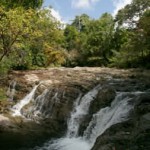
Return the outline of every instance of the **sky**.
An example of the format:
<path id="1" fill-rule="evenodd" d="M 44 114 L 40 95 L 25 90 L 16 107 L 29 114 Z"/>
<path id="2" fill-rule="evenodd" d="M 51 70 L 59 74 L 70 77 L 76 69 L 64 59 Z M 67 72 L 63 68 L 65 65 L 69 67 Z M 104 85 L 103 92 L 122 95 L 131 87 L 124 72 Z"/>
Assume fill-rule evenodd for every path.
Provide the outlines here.
<path id="1" fill-rule="evenodd" d="M 107 12 L 113 15 L 114 16 L 117 14 L 118 10 L 122 8 L 126 5 L 131 3 L 132 0 L 44 0 L 43 8 L 44 7 L 52 6 L 52 15 L 55 17 L 60 21 L 66 23 L 71 23 L 71 21 L 76 17 L 74 16 L 80 15 L 84 13 L 88 15 L 92 18 L 97 19 L 104 13 Z"/>

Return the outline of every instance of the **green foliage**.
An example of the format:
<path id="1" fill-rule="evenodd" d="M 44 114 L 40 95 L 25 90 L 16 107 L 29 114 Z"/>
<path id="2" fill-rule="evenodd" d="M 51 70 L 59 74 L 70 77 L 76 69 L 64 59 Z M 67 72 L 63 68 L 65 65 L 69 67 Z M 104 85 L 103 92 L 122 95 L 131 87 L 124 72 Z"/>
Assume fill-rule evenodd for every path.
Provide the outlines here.
<path id="1" fill-rule="evenodd" d="M 93 57 L 88 57 L 87 64 L 89 66 L 94 66 L 92 67 L 97 66 L 102 66 L 107 62 L 104 62 L 103 58 L 96 56 L 98 57 L 95 56 Z"/>
<path id="2" fill-rule="evenodd" d="M 27 49 L 27 44 L 29 41 L 32 31 L 32 24 L 31 24 L 33 16 L 34 16 L 34 11 L 30 9 L 26 10 L 25 11 L 22 7 L 14 8 L 16 9 L 11 9 L 8 11 L 4 11 L 6 10 L 2 7 L 0 7 L 0 18 L 1 16 L 0 23 L 0 60 L 1 66 L 8 69 L 10 67 L 18 68 L 19 66 L 23 66 L 20 68 L 25 68 L 28 66 L 30 59 L 30 53 L 28 47 Z M 6 65 L 2 64 L 7 60 L 8 60 L 8 65 Z M 11 66 L 9 62 L 11 59 L 12 61 Z M 4 62 L 3 61 L 3 59 L 5 59 Z"/>
<path id="3" fill-rule="evenodd" d="M 52 46 L 54 47 L 49 46 L 51 45 L 45 44 L 44 52 L 46 57 L 46 62 L 45 66 L 47 67 L 48 66 L 60 66 L 65 63 L 66 53 L 64 50 L 57 46 L 57 47 Z"/>
<path id="4" fill-rule="evenodd" d="M 1 0 L 0 3 L 0 5 L 6 6 L 4 7 L 10 9 L 22 6 L 23 7 L 26 9 L 33 8 L 33 9 L 38 8 L 40 8 L 42 6 L 43 2 L 43 0 L 12 0 L 14 1 L 10 0 Z"/>
<path id="5" fill-rule="evenodd" d="M 90 18 L 87 14 L 83 14 L 79 16 L 76 16 L 71 25 L 72 26 L 76 28 L 79 32 L 83 32 L 86 31 L 88 25 L 91 19 Z"/>
<path id="6" fill-rule="evenodd" d="M 108 13 L 103 14 L 100 18 L 96 20 L 92 20 L 90 17 L 85 14 L 78 16 L 76 16 L 71 25 L 67 26 L 64 32 L 65 39 L 66 43 L 66 47 L 69 52 L 69 58 L 68 63 L 72 66 L 76 65 L 85 66 L 108 66 L 129 68 L 132 67 L 144 67 L 148 68 L 150 63 L 150 43 L 149 45 L 150 37 L 150 9 L 149 11 L 150 4 L 150 0 L 144 1 L 146 0 L 133 0 L 132 3 L 119 11 L 115 19 Z M 70 57 L 70 54 L 72 54 L 72 57 Z"/>
<path id="7" fill-rule="evenodd" d="M 111 64 L 111 66 L 123 67 L 127 68 L 132 67 L 142 67 L 149 68 L 150 66 L 150 42 L 149 44 L 150 38 L 150 11 L 148 8 L 149 5 L 150 7 L 150 1 L 142 1 L 134 0 L 131 5 L 126 6 L 126 7 L 119 12 L 118 15 L 121 15 L 121 12 L 128 11 L 128 7 L 131 9 L 129 10 L 134 12 L 133 13 L 131 16 L 136 15 L 140 18 L 139 19 L 134 25 L 134 28 L 129 25 L 127 29 L 127 26 L 126 29 L 122 27 L 118 26 L 118 27 L 115 34 L 114 43 L 114 54 L 112 58 L 110 58 Z M 123 19 L 125 20 L 129 19 L 130 21 L 131 17 L 129 16 L 124 17 L 122 14 Z M 120 33 L 124 33 L 121 35 L 120 37 Z"/>
<path id="8" fill-rule="evenodd" d="M 79 35 L 78 30 L 73 26 L 68 25 L 65 29 L 64 34 L 64 35 L 66 38 L 65 37 L 66 42 L 66 46 L 67 50 L 70 50 L 75 48 L 76 46 L 77 41 L 79 37 L 78 38 Z"/>
<path id="9" fill-rule="evenodd" d="M 5 7 L 0 7 L 0 44 L 0 64 L 3 72 L 7 72 L 7 70 L 12 69 L 28 69 L 34 66 L 46 67 L 50 65 L 60 65 L 65 63 L 65 59 L 66 55 L 62 47 L 64 47 L 64 39 L 63 32 L 60 28 L 60 24 L 51 14 L 51 9 L 42 9 L 38 11 L 31 9 L 25 9 L 21 7 L 17 7 L 6 11 Z"/>
<path id="10" fill-rule="evenodd" d="M 10 59 L 6 58 L 5 58 L 1 61 L 0 66 L 0 76 L 3 76 L 7 74 L 10 69 L 12 65 L 12 61 Z"/>
<path id="11" fill-rule="evenodd" d="M 64 41 L 63 32 L 64 31 L 60 30 L 60 24 L 51 14 L 51 10 L 49 9 L 43 9 L 38 12 L 38 16 L 34 19 L 34 35 L 33 35 L 31 40 L 30 41 L 30 47 L 32 55 L 32 63 L 33 65 L 42 66 L 40 67 L 45 66 L 62 64 L 64 62 L 61 60 L 61 56 L 63 52 L 62 49 Z M 64 59 L 63 56 L 62 59 Z M 60 57 L 60 61 L 59 59 Z M 56 58 L 57 57 L 59 58 Z"/>
<path id="12" fill-rule="evenodd" d="M 129 26 L 132 28 L 134 28 L 138 22 L 138 21 L 134 19 L 136 18 L 140 18 L 143 14 L 146 11 L 144 10 L 148 10 L 150 6 L 150 0 L 132 0 L 132 3 L 130 5 L 126 5 L 125 8 L 121 9 L 116 16 L 116 21 L 117 21 L 119 25 L 123 25 L 124 23 L 128 23 L 128 27 Z"/>
<path id="13" fill-rule="evenodd" d="M 98 19 L 91 19 L 88 15 L 84 14 L 75 17 L 72 23 L 63 30 L 61 23 L 54 18 L 51 13 L 51 8 L 37 9 L 41 7 L 43 0 L 32 0 L 34 1 L 24 0 L 21 1 L 17 0 L 11 1 L 1 0 L 0 5 L 0 74 L 5 73 L 12 69 L 27 69 L 39 67 L 57 66 L 61 66 L 63 65 L 71 67 L 76 66 L 102 66 L 125 67 L 125 68 L 132 67 L 144 67 L 149 68 L 150 66 L 150 15 L 150 0 L 133 0 L 132 3 L 119 11 L 115 19 L 109 14 L 105 13 Z M 127 22 L 126 26 L 123 25 Z"/>
<path id="14" fill-rule="evenodd" d="M 81 66 L 87 65 L 94 66 L 94 65 L 98 66 L 105 65 L 108 63 L 108 58 L 111 54 L 111 46 L 114 29 L 114 22 L 112 17 L 110 14 L 104 13 L 101 18 L 97 20 L 93 20 L 89 18 L 90 17 L 84 14 L 80 16 L 77 16 L 71 25 L 66 27 L 64 34 L 65 36 L 67 48 L 70 51 L 77 51 L 75 57 L 76 58 L 72 58 L 73 61 L 77 60 L 72 64 L 83 65 Z"/>

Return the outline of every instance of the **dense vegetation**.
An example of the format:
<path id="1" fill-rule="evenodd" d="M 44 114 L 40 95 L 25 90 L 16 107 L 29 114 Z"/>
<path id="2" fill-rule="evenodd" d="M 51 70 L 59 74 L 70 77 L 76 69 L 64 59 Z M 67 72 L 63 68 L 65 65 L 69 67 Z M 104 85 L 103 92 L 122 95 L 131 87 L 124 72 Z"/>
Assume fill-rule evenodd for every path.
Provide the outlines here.
<path id="1" fill-rule="evenodd" d="M 13 2 L 8 0 L 1 0 L 0 5 L 0 72 L 3 73 L 13 69 L 30 69 L 38 67 L 59 66 L 66 66 L 70 67 L 77 66 L 103 66 L 127 68 L 132 67 L 143 67 L 150 68 L 150 4 L 150 0 L 133 0 L 131 4 L 126 6 L 121 10 L 118 13 L 114 19 L 111 14 L 105 13 L 98 19 L 91 19 L 88 15 L 84 14 L 75 17 L 72 23 L 63 28 L 61 23 L 56 20 L 51 14 L 51 8 L 41 8 L 43 0 L 32 0 L 34 1 L 26 0 L 14 0 Z"/>

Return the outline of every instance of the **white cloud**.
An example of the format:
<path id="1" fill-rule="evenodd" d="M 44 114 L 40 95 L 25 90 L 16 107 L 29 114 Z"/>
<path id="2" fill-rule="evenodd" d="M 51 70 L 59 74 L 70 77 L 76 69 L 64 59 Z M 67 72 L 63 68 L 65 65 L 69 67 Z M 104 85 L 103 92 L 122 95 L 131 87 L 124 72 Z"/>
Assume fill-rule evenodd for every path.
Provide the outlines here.
<path id="1" fill-rule="evenodd" d="M 115 5 L 115 10 L 114 10 L 112 15 L 115 16 L 120 9 L 124 8 L 124 6 L 131 3 L 133 1 L 131 0 L 112 0 L 113 2 L 114 7 Z"/>
<path id="2" fill-rule="evenodd" d="M 101 0 L 72 0 L 72 7 L 75 8 L 80 9 L 85 8 L 88 9 L 86 8 L 91 8 L 92 5 Z"/>
<path id="3" fill-rule="evenodd" d="M 59 12 L 59 11 L 56 10 L 52 8 L 51 11 L 52 16 L 57 20 L 61 22 L 62 22 L 61 16 Z"/>
<path id="4" fill-rule="evenodd" d="M 72 7 L 77 8 L 89 8 L 90 6 L 89 0 L 73 0 L 72 3 Z"/>
<path id="5" fill-rule="evenodd" d="M 91 2 L 98 2 L 100 0 L 91 0 Z"/>
<path id="6" fill-rule="evenodd" d="M 66 21 L 63 20 L 58 10 L 56 10 L 53 8 L 51 8 L 51 15 L 58 21 L 63 25 L 65 26 L 66 22 Z"/>

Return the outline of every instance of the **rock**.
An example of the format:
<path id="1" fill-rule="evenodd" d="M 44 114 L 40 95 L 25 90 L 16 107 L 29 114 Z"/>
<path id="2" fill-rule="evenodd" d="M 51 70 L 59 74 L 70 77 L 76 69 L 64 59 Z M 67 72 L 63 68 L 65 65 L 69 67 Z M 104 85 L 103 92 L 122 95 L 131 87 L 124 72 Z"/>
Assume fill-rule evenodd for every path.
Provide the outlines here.
<path id="1" fill-rule="evenodd" d="M 148 113 L 142 116 L 143 120 L 148 121 L 149 123 L 150 119 L 150 113 Z"/>
<path id="2" fill-rule="evenodd" d="M 145 130 L 148 129 L 150 129 L 150 113 L 146 113 L 148 114 L 143 114 L 145 115 L 141 116 L 140 121 L 140 127 Z"/>
<path id="3" fill-rule="evenodd" d="M 127 148 L 129 143 L 130 143 L 130 130 L 128 130 L 132 127 L 132 123 L 130 121 L 125 123 L 119 124 L 121 123 L 114 125 L 107 130 L 106 130 L 104 134 L 103 134 L 97 138 L 96 142 L 93 147 L 92 150 L 100 150 L 104 148 L 105 146 L 106 150 L 108 149 L 106 148 L 111 149 L 109 150 L 118 149 L 125 149 Z M 109 144 L 109 148 L 108 147 Z"/>
<path id="4" fill-rule="evenodd" d="M 2 115 L 0 115 L 0 126 L 3 126 L 4 127 L 9 125 L 10 123 L 10 119 Z"/>
<path id="5" fill-rule="evenodd" d="M 52 118 L 61 121 L 61 120 L 66 121 L 70 114 L 70 112 L 72 109 L 73 104 L 74 100 L 78 97 L 79 93 L 79 90 L 75 88 L 70 87 L 65 85 L 59 85 L 59 87 L 55 86 L 54 88 L 53 86 L 49 87 L 46 91 L 44 91 L 40 98 L 37 92 L 34 99 L 34 101 L 32 101 L 22 109 L 22 113 L 27 117 L 31 115 L 32 116 L 34 117 L 34 114 L 37 114 L 37 117 L 48 118 Z M 39 88 L 38 91 L 39 93 Z"/>
<path id="6" fill-rule="evenodd" d="M 41 144 L 46 140 L 52 138 L 60 136 L 62 136 L 63 133 L 62 132 L 63 125 L 61 124 L 61 128 L 58 128 L 59 126 L 57 121 L 51 120 L 50 122 L 46 122 L 44 119 L 41 124 L 34 122 L 36 121 L 28 120 L 24 120 L 24 119 L 20 117 L 10 118 L 8 123 L 8 118 L 4 117 L 1 117 L 2 120 L 3 118 L 3 122 L 0 122 L 0 138 L 1 140 L 0 145 L 1 149 L 5 150 L 15 150 L 19 149 L 23 147 L 25 149 L 31 148 L 31 147 L 36 145 Z"/>
<path id="7" fill-rule="evenodd" d="M 104 86 L 98 93 L 98 94 L 95 100 L 91 102 L 90 108 L 89 109 L 89 113 L 92 114 L 96 113 L 98 111 L 102 108 L 107 107 L 105 106 L 110 106 L 111 102 L 115 99 L 116 94 L 115 89 L 114 89 L 110 86 Z"/>
<path id="8" fill-rule="evenodd" d="M 84 130 L 86 129 L 92 117 L 92 115 L 99 111 L 100 109 L 106 107 L 106 106 L 110 106 L 111 103 L 114 99 L 116 95 L 116 93 L 114 89 L 110 86 L 111 87 L 107 86 L 103 86 L 101 90 L 100 89 L 97 95 L 97 96 L 94 101 L 92 101 L 89 108 L 89 112 L 88 115 L 84 116 L 84 118 L 81 125 L 80 124 L 79 135 L 83 135 Z"/>
<path id="9" fill-rule="evenodd" d="M 106 150 L 110 150 L 109 149 L 113 150 L 114 147 L 117 150 L 117 149 L 140 150 L 148 150 L 150 147 L 150 143 L 147 141 L 150 141 L 150 115 L 149 111 L 150 101 L 150 93 L 142 93 L 144 94 L 140 94 L 136 99 L 134 99 L 135 106 L 134 111 L 132 111 L 130 115 L 130 119 L 128 121 L 124 122 L 114 125 L 105 131 L 102 135 L 98 137 L 92 149 L 93 150 L 100 150 L 104 148 L 106 148 Z M 111 144 L 111 148 L 108 147 L 108 145 L 110 146 Z"/>
<path id="10" fill-rule="evenodd" d="M 80 126 L 79 133 L 81 136 L 88 125 L 92 115 L 102 108 L 110 105 L 116 94 L 116 92 L 123 91 L 127 92 L 134 91 L 149 91 L 150 85 L 149 76 L 140 73 L 135 70 L 123 70 L 104 68 L 77 67 L 75 68 L 51 68 L 38 70 L 22 71 L 14 71 L 8 76 L 7 85 L 3 79 L 0 83 L 0 86 L 7 89 L 9 82 L 15 79 L 17 82 L 15 90 L 14 101 L 16 103 L 23 98 L 26 94 L 30 92 L 34 85 L 41 83 L 40 84 L 36 91 L 35 95 L 32 101 L 24 107 L 21 111 L 24 116 L 30 120 L 26 120 L 25 118 L 17 117 L 13 117 L 9 114 L 9 109 L 13 104 L 9 103 L 4 106 L 4 104 L 0 104 L 0 113 L 4 113 L 8 115 L 9 121 L 5 118 L 2 118 L 0 125 L 0 149 L 14 150 L 22 148 L 27 149 L 39 145 L 49 139 L 61 136 L 65 134 L 67 127 L 67 121 L 73 108 L 73 104 L 80 93 L 84 94 L 97 85 L 100 84 L 102 88 L 95 99 L 91 104 L 89 110 L 89 114 L 84 117 Z M 135 102 L 131 102 L 136 104 L 134 111 L 132 112 L 130 120 L 118 124 L 111 127 L 98 138 L 92 150 L 148 150 L 149 148 L 149 116 L 150 108 L 149 101 L 150 95 L 145 93 L 137 98 Z M 38 96 L 42 94 L 46 89 L 47 91 L 44 99 L 37 99 Z"/>

